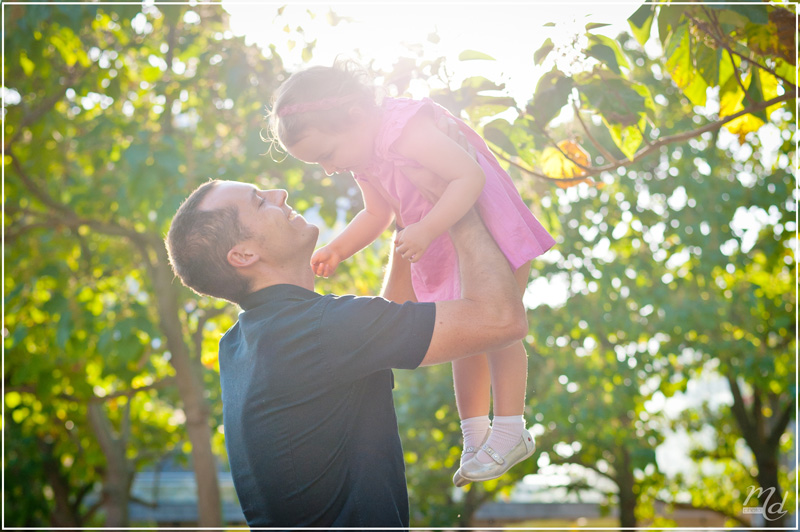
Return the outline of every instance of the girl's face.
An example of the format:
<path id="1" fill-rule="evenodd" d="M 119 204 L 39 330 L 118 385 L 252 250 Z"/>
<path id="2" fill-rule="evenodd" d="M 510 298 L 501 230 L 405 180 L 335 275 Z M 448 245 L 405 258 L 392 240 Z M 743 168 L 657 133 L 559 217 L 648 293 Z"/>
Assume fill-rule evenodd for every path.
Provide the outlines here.
<path id="1" fill-rule="evenodd" d="M 306 130 L 300 140 L 291 146 L 287 147 L 288 152 L 296 158 L 305 162 L 320 164 L 327 175 L 344 172 L 358 172 L 364 170 L 372 158 L 374 150 L 374 134 L 368 120 L 358 118 L 341 130 L 329 131 L 311 127 Z"/>

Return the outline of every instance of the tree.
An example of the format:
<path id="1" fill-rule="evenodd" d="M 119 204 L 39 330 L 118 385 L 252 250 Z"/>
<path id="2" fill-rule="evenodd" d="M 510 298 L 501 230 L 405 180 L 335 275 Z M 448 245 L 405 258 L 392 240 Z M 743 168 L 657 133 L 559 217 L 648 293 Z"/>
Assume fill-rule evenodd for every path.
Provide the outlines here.
<path id="1" fill-rule="evenodd" d="M 490 117 L 514 105 L 488 92 L 503 88 L 496 81 L 470 77 L 459 89 L 433 93 L 434 98 L 479 126 L 499 157 L 505 160 L 532 202 L 542 201 L 545 224 L 563 236 L 556 264 L 538 263 L 538 271 L 549 278 L 566 278 L 571 297 L 563 308 L 532 312 L 531 376 L 531 407 L 546 430 L 539 443 L 555 463 L 578 463 L 614 481 L 623 527 L 653 517 L 652 501 L 663 496 L 667 480 L 655 467 L 655 451 L 670 420 L 644 409 L 649 400 L 685 390 L 689 377 L 734 355 L 717 347 L 737 341 L 736 365 L 730 381 L 738 427 L 735 440 L 746 434 L 761 465 L 755 475 L 761 487 L 781 491 L 776 469 L 779 446 L 794 407 L 791 358 L 794 330 L 789 317 L 795 302 L 785 283 L 791 276 L 792 256 L 784 227 L 793 207 L 780 199 L 791 196 L 790 158 L 770 164 L 716 146 L 722 128 L 736 135 L 743 152 L 760 149 L 757 132 L 766 122 L 781 131 L 791 128 L 796 79 L 790 37 L 786 34 L 792 6 L 709 5 L 690 8 L 646 3 L 629 19 L 637 43 L 625 34 L 614 40 L 592 33 L 600 24 L 587 25 L 586 46 L 570 57 L 586 61 L 581 72 L 556 67 L 542 78 L 529 105 L 511 122 Z M 771 213 L 784 223 L 771 222 L 762 228 L 769 256 L 749 249 L 737 256 L 732 274 L 722 242 L 742 242 L 743 235 L 731 226 L 735 211 Z M 706 486 L 706 496 L 692 501 L 696 506 L 712 508 L 738 521 L 744 499 L 719 498 Z M 400 91 L 413 79 L 438 70 L 438 61 L 411 66 L 401 62 Z M 569 188 L 584 182 L 597 186 L 591 176 L 602 176 L 602 187 L 548 194 L 541 181 Z M 760 309 L 756 335 L 744 334 L 753 309 Z M 738 284 L 748 300 L 710 288 Z M 642 53 L 642 44 L 662 44 L 665 55 Z M 547 42 L 534 58 L 541 64 L 555 49 Z M 741 316 L 736 323 L 708 318 L 720 312 Z M 536 470 L 531 463 L 511 471 L 512 479 Z M 770 388 L 772 407 L 764 409 L 758 396 Z M 790 131 L 778 153 L 791 157 Z M 691 209 L 665 207 L 667 200 L 690 203 Z M 693 424 L 718 424 L 716 413 Z M 745 490 L 749 475 L 738 476 L 737 489 Z M 742 386 L 754 393 L 750 403 L 740 394 Z M 572 106 L 572 119 L 558 118 Z M 446 412 L 429 403 L 428 412 Z M 587 139 L 592 148 L 581 147 L 581 138 Z M 485 56 L 464 53 L 465 60 Z M 418 455 L 415 441 L 408 452 Z M 737 156 L 746 160 L 730 166 Z"/>
<path id="2" fill-rule="evenodd" d="M 659 74 L 668 76 L 685 97 L 687 110 L 706 108 L 704 124 L 669 135 L 660 134 L 665 125 L 654 120 L 659 102 L 641 82 L 632 77 L 635 67 L 627 57 L 625 47 L 632 46 L 592 32 L 604 24 L 588 24 L 584 38 L 588 44 L 577 52 L 573 49 L 560 50 L 585 67 L 576 72 L 574 64 L 556 66 L 541 78 L 531 102 L 512 126 L 498 119 L 484 127 L 484 134 L 504 154 L 507 161 L 540 178 L 567 180 L 561 184 L 573 184 L 643 159 L 669 144 L 680 143 L 724 127 L 744 139 L 747 134 L 758 130 L 775 110 L 786 108 L 785 102 L 793 101 L 797 82 L 794 62 L 795 36 L 793 5 L 772 5 L 758 6 L 716 3 L 694 6 L 670 6 L 668 2 L 643 4 L 628 20 L 638 44 L 660 46 L 665 60 L 658 66 Z M 624 156 L 616 155 L 585 128 L 583 132 L 592 146 L 593 154 L 571 140 L 555 142 L 547 126 L 570 104 L 583 127 L 588 119 L 599 119 L 606 127 L 614 145 Z M 549 39 L 535 54 L 535 61 L 542 65 L 556 48 Z"/>
<path id="3" fill-rule="evenodd" d="M 27 443 L 20 454 L 42 444 L 47 451 L 38 467 L 49 470 L 51 462 L 61 462 L 44 487 L 54 524 L 68 522 L 57 515 L 71 512 L 70 523 L 79 525 L 94 512 L 81 504 L 86 493 L 102 476 L 106 526 L 126 526 L 128 492 L 134 471 L 176 447 L 190 453 L 198 488 L 199 525 L 221 526 L 221 508 L 216 473 L 222 439 L 212 436 L 220 422 L 218 402 L 218 378 L 202 364 L 214 367 L 214 360 L 201 355 L 211 321 L 221 328 L 232 322 L 220 304 L 193 295 L 173 280 L 162 239 L 173 213 L 187 192 L 210 177 L 229 175 L 275 184 L 279 178 L 257 177 L 272 167 L 259 138 L 263 103 L 279 81 L 280 59 L 265 60 L 259 51 L 226 34 L 225 14 L 215 6 L 78 6 L 18 5 L 6 9 L 12 32 L 6 35 L 5 77 L 18 100 L 7 108 L 4 152 L 7 175 L 5 211 L 6 309 L 6 405 Z M 22 485 L 5 495 L 42 509 L 41 493 L 27 493 Z M 18 517 L 21 522 L 44 519 L 41 513 Z"/>
<path id="4" fill-rule="evenodd" d="M 606 39 L 589 26 L 577 53 L 582 69 L 554 67 L 539 84 L 530 104 L 511 122 L 494 117 L 515 103 L 487 92 L 502 89 L 500 82 L 478 77 L 431 96 L 481 129 L 547 226 L 565 238 L 554 263 L 538 260 L 534 275 L 568 279 L 574 291 L 563 308 L 531 310 L 531 413 L 546 430 L 538 445 L 552 462 L 576 461 L 614 479 L 624 524 L 650 519 L 652 500 L 680 492 L 652 464 L 666 419 L 645 407 L 649 399 L 681 392 L 689 377 L 709 368 L 729 377 L 735 402 L 730 409 L 689 412 L 675 423 L 692 428 L 714 424 L 719 444 L 696 458 L 726 460 L 737 474 L 730 484 L 741 491 L 754 476 L 762 487 L 786 487 L 786 471 L 772 468 L 779 450 L 790 444 L 783 431 L 793 411 L 794 333 L 787 308 L 796 305 L 787 284 L 792 264 L 789 191 L 795 84 L 793 5 L 680 5 L 644 4 L 631 19 L 634 38 Z M 261 138 L 263 106 L 285 73 L 275 50 L 266 55 L 230 35 L 220 6 L 6 5 L 10 31 L 6 34 L 5 197 L 5 404 L 9 479 L 5 496 L 15 524 L 33 526 L 125 525 L 126 490 L 135 471 L 176 451 L 193 463 L 197 477 L 201 526 L 220 525 L 215 456 L 223 456 L 215 340 L 233 321 L 232 309 L 179 287 L 167 265 L 162 239 L 172 215 L 187 192 L 210 177 L 220 176 L 290 189 L 296 210 L 316 209 L 329 226 L 360 208 L 356 187 L 289 160 L 273 163 Z M 466 524 L 481 500 L 506 491 L 523 475 L 537 471 L 532 459 L 499 480 L 459 492 L 448 489 L 460 447 L 448 368 L 398 374 L 397 396 L 415 523 Z M 317 285 L 321 291 L 377 293 L 385 241 L 340 266 L 340 275 Z M 402 60 L 388 78 L 402 95 L 411 77 L 440 73 L 443 61 Z M 772 127 L 789 133 L 776 161 L 761 160 L 759 134 Z M 735 517 L 743 501 L 705 498 L 695 489 L 691 502 Z M 739 208 L 764 221 L 754 242 L 731 218 Z M 732 450 L 744 433 L 758 467 L 751 472 Z M 544 65 L 560 51 L 546 43 L 533 60 Z M 725 129 L 736 135 L 743 151 L 718 143 Z M 581 422 L 577 406 L 604 421 L 597 427 Z M 90 507 L 91 492 L 99 484 L 105 495 Z M 662 46 L 663 54 L 644 54 L 642 44 Z M 587 356 L 570 358 L 570 350 L 584 349 Z M 704 478 L 709 496 L 715 484 Z"/>

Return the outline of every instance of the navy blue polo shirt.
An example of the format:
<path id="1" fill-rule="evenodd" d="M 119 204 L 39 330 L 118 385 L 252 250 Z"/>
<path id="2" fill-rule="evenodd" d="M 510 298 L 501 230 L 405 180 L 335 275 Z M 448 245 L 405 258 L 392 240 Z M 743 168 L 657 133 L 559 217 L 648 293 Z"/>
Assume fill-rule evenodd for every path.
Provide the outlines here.
<path id="1" fill-rule="evenodd" d="M 268 527 L 322 526 L 331 527 L 408 527 L 409 509 L 403 457 L 392 397 L 392 368 L 413 369 L 419 365 L 427 351 L 433 332 L 436 311 L 433 303 L 396 304 L 381 298 L 323 295 L 292 285 L 276 285 L 257 291 L 244 299 L 238 321 L 221 339 L 219 356 L 225 438 L 236 491 L 249 526 Z"/>

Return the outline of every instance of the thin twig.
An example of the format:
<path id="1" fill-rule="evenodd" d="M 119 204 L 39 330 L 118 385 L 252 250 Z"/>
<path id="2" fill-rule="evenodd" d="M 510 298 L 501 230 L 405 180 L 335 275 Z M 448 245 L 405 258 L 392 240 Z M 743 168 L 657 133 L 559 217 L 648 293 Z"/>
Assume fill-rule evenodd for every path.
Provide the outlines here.
<path id="1" fill-rule="evenodd" d="M 737 56 L 756 67 L 761 69 L 779 79 L 783 81 L 791 87 L 796 89 L 796 85 L 785 78 L 779 75 L 774 71 L 752 59 L 732 49 L 723 39 L 714 32 L 708 31 L 707 33 L 714 39 L 716 43 L 725 49 L 730 53 Z M 704 6 L 703 8 L 710 20 L 713 19 L 716 25 L 716 17 L 707 10 Z M 697 25 L 702 28 L 704 24 L 696 19 L 692 18 L 691 20 Z"/>
<path id="2" fill-rule="evenodd" d="M 591 142 L 606 159 L 612 162 L 619 162 L 609 151 L 605 149 L 601 143 L 595 139 L 595 138 L 590 132 L 587 125 L 582 119 L 580 115 L 580 110 L 574 100 L 572 103 L 574 108 L 575 114 L 585 133 Z"/>

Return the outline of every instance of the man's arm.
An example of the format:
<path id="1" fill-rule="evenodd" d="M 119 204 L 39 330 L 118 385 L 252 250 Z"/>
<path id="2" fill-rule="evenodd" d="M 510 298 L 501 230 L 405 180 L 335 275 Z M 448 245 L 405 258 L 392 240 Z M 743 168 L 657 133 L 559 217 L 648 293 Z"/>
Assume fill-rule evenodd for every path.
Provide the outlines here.
<path id="1" fill-rule="evenodd" d="M 436 319 L 430 345 L 421 365 L 429 365 L 447 362 L 467 356 L 496 350 L 524 337 L 527 333 L 528 325 L 518 286 L 508 262 L 488 232 L 476 211 L 472 209 L 450 229 L 450 234 L 458 254 L 462 294 L 460 300 L 436 302 Z"/>

